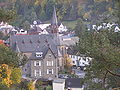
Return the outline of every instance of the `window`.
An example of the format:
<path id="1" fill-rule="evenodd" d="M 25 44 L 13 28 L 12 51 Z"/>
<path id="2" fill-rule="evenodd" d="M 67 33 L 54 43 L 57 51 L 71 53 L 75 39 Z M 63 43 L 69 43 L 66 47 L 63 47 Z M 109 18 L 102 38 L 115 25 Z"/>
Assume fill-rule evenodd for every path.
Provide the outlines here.
<path id="1" fill-rule="evenodd" d="M 51 58 L 51 56 L 53 55 L 49 54 L 49 58 Z"/>
<path id="2" fill-rule="evenodd" d="M 36 57 L 42 57 L 43 52 L 36 52 Z"/>
<path id="3" fill-rule="evenodd" d="M 24 70 L 27 71 L 27 69 Z"/>
<path id="4" fill-rule="evenodd" d="M 47 66 L 53 66 L 53 61 L 47 61 Z"/>
<path id="5" fill-rule="evenodd" d="M 73 57 L 74 58 L 75 58 L 74 54 Z"/>
<path id="6" fill-rule="evenodd" d="M 41 61 L 34 61 L 34 66 L 41 66 Z"/>
<path id="7" fill-rule="evenodd" d="M 34 70 L 35 77 L 36 76 L 41 76 L 41 68 L 40 70 L 38 69 L 36 70 Z"/>
<path id="8" fill-rule="evenodd" d="M 86 61 L 86 57 L 82 57 L 84 58 L 82 59 Z"/>
<path id="9" fill-rule="evenodd" d="M 22 42 L 23 45 L 25 43 L 23 39 Z"/>
<path id="10" fill-rule="evenodd" d="M 30 40 L 31 45 L 32 43 L 32 41 Z"/>
<path id="11" fill-rule="evenodd" d="M 75 63 L 75 61 L 72 62 Z"/>
<path id="12" fill-rule="evenodd" d="M 47 74 L 53 74 L 53 69 L 47 69 Z"/>

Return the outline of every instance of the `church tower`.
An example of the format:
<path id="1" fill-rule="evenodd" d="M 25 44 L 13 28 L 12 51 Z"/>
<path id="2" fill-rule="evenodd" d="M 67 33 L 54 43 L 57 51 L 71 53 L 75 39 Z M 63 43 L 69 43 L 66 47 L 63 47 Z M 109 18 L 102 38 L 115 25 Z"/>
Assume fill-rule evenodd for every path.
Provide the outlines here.
<path id="1" fill-rule="evenodd" d="M 58 22 L 57 17 L 56 10 L 55 6 L 54 6 L 52 19 L 51 24 L 53 26 L 58 26 Z"/>
<path id="2" fill-rule="evenodd" d="M 55 5 L 53 8 L 53 15 L 51 21 L 51 33 L 55 35 L 57 35 L 58 31 L 58 23 L 56 11 Z"/>
<path id="3" fill-rule="evenodd" d="M 62 70 L 64 67 L 64 63 L 63 54 L 62 56 L 63 48 L 62 50 L 61 45 L 62 47 L 61 42 L 58 30 L 58 22 L 57 18 L 56 9 L 54 5 L 52 20 L 51 18 L 51 33 L 55 43 L 57 45 L 58 55 L 58 62 L 59 70 Z"/>

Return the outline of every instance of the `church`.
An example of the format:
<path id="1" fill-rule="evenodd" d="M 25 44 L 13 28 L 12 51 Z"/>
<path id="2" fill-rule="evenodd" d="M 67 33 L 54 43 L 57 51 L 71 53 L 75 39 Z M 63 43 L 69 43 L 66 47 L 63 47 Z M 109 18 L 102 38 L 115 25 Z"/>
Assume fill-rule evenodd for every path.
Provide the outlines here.
<path id="1" fill-rule="evenodd" d="M 10 47 L 19 54 L 21 54 L 26 55 L 28 59 L 27 63 L 23 66 L 22 67 L 22 72 L 23 76 L 29 77 L 34 79 L 38 79 L 42 78 L 43 79 L 52 80 L 58 77 L 58 71 L 63 69 L 64 67 L 64 58 L 63 58 L 65 54 L 66 53 L 65 48 L 60 42 L 58 30 L 58 25 L 56 13 L 55 6 L 54 8 L 53 15 L 52 19 L 51 24 L 49 27 L 49 34 L 36 34 L 18 35 L 14 34 L 10 36 L 9 40 L 10 44 Z M 38 31 L 34 31 L 32 32 L 36 32 Z"/>

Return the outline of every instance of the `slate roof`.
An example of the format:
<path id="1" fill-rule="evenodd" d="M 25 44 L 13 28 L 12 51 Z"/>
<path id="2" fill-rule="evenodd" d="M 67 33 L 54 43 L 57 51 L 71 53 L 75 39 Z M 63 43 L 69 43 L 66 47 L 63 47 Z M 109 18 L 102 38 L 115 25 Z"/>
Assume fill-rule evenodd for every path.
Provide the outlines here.
<path id="1" fill-rule="evenodd" d="M 29 59 L 39 60 L 37 59 L 41 60 L 39 59 L 44 59 L 46 54 L 47 54 L 48 50 L 51 50 L 53 54 L 56 55 L 54 50 L 56 49 L 52 50 L 54 49 L 52 49 L 48 46 L 44 46 L 42 47 L 38 46 L 35 51 L 34 51 Z M 36 57 L 36 52 L 42 52 L 42 54 L 43 52 L 42 57 Z M 55 56 L 55 57 L 56 57 L 57 56 Z"/>
<path id="2" fill-rule="evenodd" d="M 82 85 L 81 80 L 83 79 L 77 78 L 67 78 L 65 82 L 65 87 L 68 88 L 68 87 L 71 88 L 82 88 Z"/>
<path id="3" fill-rule="evenodd" d="M 70 46 L 67 50 L 67 54 L 72 55 L 77 55 L 79 52 L 79 50 L 78 50 L 71 46 L 71 48 Z"/>
<path id="4" fill-rule="evenodd" d="M 28 34 L 39 34 L 40 31 L 41 33 L 42 29 L 40 27 L 36 26 L 34 26 L 34 27 L 29 30 L 28 29 Z"/>
<path id="5" fill-rule="evenodd" d="M 60 39 L 60 41 L 61 45 L 72 46 L 76 45 L 77 42 L 78 44 L 79 39 L 80 38 L 76 37 L 65 38 L 61 36 Z"/>
<path id="6" fill-rule="evenodd" d="M 49 46 L 56 56 L 57 54 L 57 46 L 55 42 L 53 41 L 53 37 L 50 35 L 14 35 L 16 36 L 11 36 L 10 39 L 10 46 L 14 51 L 18 51 L 16 49 L 20 48 L 19 49 L 19 51 L 23 53 L 25 53 L 32 52 L 32 53 L 36 51 L 36 48 L 39 46 L 42 50 L 44 45 L 45 46 L 49 45 Z"/>

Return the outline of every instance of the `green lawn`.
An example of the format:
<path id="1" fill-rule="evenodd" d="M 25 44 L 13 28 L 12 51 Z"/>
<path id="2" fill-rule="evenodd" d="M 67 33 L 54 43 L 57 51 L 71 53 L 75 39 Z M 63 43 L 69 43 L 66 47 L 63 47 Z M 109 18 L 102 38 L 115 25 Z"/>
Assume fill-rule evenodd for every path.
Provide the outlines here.
<path id="1" fill-rule="evenodd" d="M 69 29 L 73 30 L 75 27 L 77 23 L 77 20 L 72 21 L 68 20 L 70 21 L 62 21 L 63 25 L 64 25 Z M 50 21 L 45 21 L 45 23 L 50 23 Z"/>
<path id="2" fill-rule="evenodd" d="M 64 24 L 67 28 L 74 29 L 77 23 L 77 20 L 73 21 L 63 21 L 63 26 Z"/>

